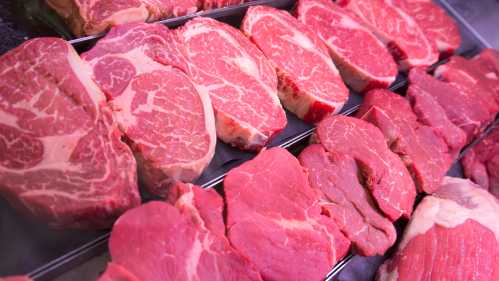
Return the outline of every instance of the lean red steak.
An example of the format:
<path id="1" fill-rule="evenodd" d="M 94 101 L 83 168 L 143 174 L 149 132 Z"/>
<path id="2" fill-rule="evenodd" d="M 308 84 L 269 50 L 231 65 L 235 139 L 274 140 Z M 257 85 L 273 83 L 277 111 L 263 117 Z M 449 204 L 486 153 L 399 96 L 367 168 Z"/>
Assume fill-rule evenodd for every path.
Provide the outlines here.
<path id="1" fill-rule="evenodd" d="M 375 125 L 380 129 L 384 136 L 389 148 L 401 158 L 413 178 L 417 188 L 420 192 L 432 193 L 441 186 L 441 181 L 453 162 L 455 155 L 449 153 L 447 145 L 444 140 L 437 135 L 431 127 L 423 125 L 417 121 L 417 117 L 414 113 L 408 100 L 401 96 L 387 90 L 381 89 L 376 89 L 368 92 L 365 97 L 357 113 L 358 117 Z"/>
<path id="2" fill-rule="evenodd" d="M 127 212 L 116 221 L 110 236 L 109 246 L 112 262 L 122 267 L 139 280 L 155 281 L 184 280 L 213 280 L 218 281 L 231 280 L 262 281 L 261 277 L 249 260 L 235 250 L 224 235 L 225 231 L 223 216 L 223 199 L 213 190 L 204 190 L 199 187 L 180 183 L 172 189 L 178 191 L 179 196 L 174 206 L 165 202 L 155 201 L 147 203 Z"/>
<path id="3" fill-rule="evenodd" d="M 465 176 L 484 188 L 494 195 L 499 198 L 499 127 L 495 127 L 493 131 L 476 145 L 471 148 L 464 156 L 461 160 Z"/>
<path id="4" fill-rule="evenodd" d="M 482 66 L 485 71 L 486 75 L 487 78 L 493 80 L 498 80 L 499 78 L 499 51 L 498 51 L 494 49 L 489 48 L 482 50 L 479 54 L 472 58 L 474 60 Z"/>
<path id="5" fill-rule="evenodd" d="M 447 145 L 449 154 L 455 159 L 467 142 L 467 137 L 465 132 L 451 121 L 447 115 L 446 110 L 441 106 L 433 95 L 433 91 L 446 90 L 456 91 L 453 87 L 435 80 L 430 76 L 425 73 L 413 70 L 410 75 L 413 79 L 418 75 L 426 80 L 429 84 L 425 83 L 411 83 L 407 90 L 406 96 L 411 103 L 412 111 L 416 114 L 417 118 L 420 123 L 431 127 L 436 134 L 444 140 Z M 434 83 L 433 88 L 430 83 Z M 448 116 L 455 116 L 451 114 Z"/>
<path id="6" fill-rule="evenodd" d="M 447 63 L 439 66 L 435 71 L 435 77 L 451 84 L 463 93 L 472 98 L 479 104 L 480 108 L 490 111 L 490 121 L 494 120 L 495 116 L 499 111 L 499 81 L 486 78 L 488 73 L 474 60 L 468 60 L 459 56 L 453 56 Z"/>
<path id="7" fill-rule="evenodd" d="M 451 55 L 459 48 L 461 41 L 459 29 L 455 21 L 447 14 L 445 10 L 431 0 L 391 0 L 396 6 L 400 8 L 414 19 L 428 39 L 434 42 L 442 57 L 447 57 Z"/>
<path id="8" fill-rule="evenodd" d="M 228 238 L 233 246 L 252 261 L 261 273 L 264 280 L 309 280 L 314 281 L 323 280 L 332 267 L 347 253 L 350 243 L 339 230 L 333 219 L 322 213 L 319 201 L 319 194 L 309 186 L 307 175 L 296 158 L 283 148 L 272 148 L 263 151 L 253 159 L 230 171 L 224 181 L 224 189 L 226 200 Z"/>
<path id="9" fill-rule="evenodd" d="M 406 70 L 413 67 L 426 67 L 438 61 L 438 52 L 434 42 L 427 38 L 415 20 L 401 9 L 393 4 L 391 0 L 345 0 L 338 3 L 357 14 L 362 19 L 366 26 L 382 40 L 390 51 L 402 70 Z"/>
<path id="10" fill-rule="evenodd" d="M 54 38 L 41 38 L 28 41 L 0 57 L 0 192 L 12 205 L 37 218 L 57 227 L 86 228 L 108 228 L 116 218 L 126 210 L 139 204 L 140 200 L 137 186 L 136 163 L 130 150 L 121 140 L 122 135 L 117 127 L 110 110 L 105 103 L 105 97 L 91 78 L 91 68 L 82 61 L 71 45 L 63 40 Z"/>
<path id="11" fill-rule="evenodd" d="M 209 96 L 205 93 L 198 92 L 186 72 L 188 72 L 184 50 L 177 40 L 174 32 L 159 24 L 138 23 L 122 25 L 114 28 L 89 51 L 82 56 L 92 66 L 94 79 L 106 94 L 117 121 L 136 157 L 139 167 L 140 177 L 150 192 L 162 196 L 166 194 L 169 188 L 175 181 L 192 182 L 201 174 L 214 155 L 216 140 L 214 115 Z"/>
<path id="12" fill-rule="evenodd" d="M 190 63 L 191 76 L 201 93 L 210 95 L 215 113 L 217 135 L 223 141 L 244 149 L 257 150 L 261 148 L 286 126 L 287 120 L 277 94 L 277 78 L 275 70 L 258 48 L 253 44 L 238 30 L 224 23 L 208 18 L 198 17 L 185 24 L 179 31 L 180 42 L 185 46 Z"/>
<path id="13" fill-rule="evenodd" d="M 237 5 L 241 4 L 245 2 L 244 0 L 199 0 L 203 8 L 203 9 L 207 10 L 211 9 L 220 8 L 228 6 Z"/>
<path id="14" fill-rule="evenodd" d="M 241 29 L 263 52 L 277 70 L 279 81 L 279 96 L 284 106 L 303 120 L 314 123 L 322 120 L 325 116 L 339 112 L 348 98 L 349 92 L 341 79 L 338 71 L 330 57 L 327 48 L 319 38 L 304 25 L 286 11 L 280 10 L 266 6 L 252 6 L 248 10 L 243 20 Z"/>
<path id="15" fill-rule="evenodd" d="M 344 81 L 355 91 L 362 92 L 375 88 L 386 88 L 394 81 L 397 74 L 397 67 L 392 57 L 382 42 L 378 40 L 372 32 L 362 24 L 362 20 L 358 18 L 355 14 L 346 9 L 340 7 L 331 1 L 325 0 L 300 0 L 296 9 L 297 18 L 319 36 L 329 49 L 329 53 L 334 61 L 339 70 Z"/>
<path id="16" fill-rule="evenodd" d="M 379 268 L 377 281 L 416 281 L 467 280 L 494 281 L 499 279 L 499 225 L 496 220 L 499 215 L 499 202 L 490 194 L 467 180 L 447 177 L 440 188 L 435 194 L 425 197 L 416 209 L 411 220 L 405 230 L 404 236 L 394 256 Z"/>
<path id="17" fill-rule="evenodd" d="M 141 281 L 123 267 L 115 263 L 111 262 L 107 265 L 105 272 L 96 280 L 99 281 Z"/>
<path id="18" fill-rule="evenodd" d="M 363 120 L 351 117 L 343 116 L 330 116 L 319 123 L 314 137 L 315 141 L 321 143 L 327 151 L 345 154 L 355 159 L 359 166 L 365 184 L 370 191 L 377 205 L 390 220 L 394 221 L 401 217 L 409 218 L 412 212 L 416 194 L 416 189 L 410 175 L 401 159 L 389 149 L 382 133 L 377 127 Z"/>
<path id="19" fill-rule="evenodd" d="M 450 121 L 465 132 L 467 138 L 466 143 L 470 142 L 475 136 L 481 132 L 484 126 L 490 122 L 490 111 L 482 107 L 480 102 L 473 96 L 469 95 L 467 92 L 461 91 L 453 85 L 439 80 L 429 75 L 423 70 L 414 68 L 409 72 L 409 81 L 410 87 L 416 86 L 419 90 L 412 94 L 417 95 L 420 93 L 427 93 L 425 97 L 421 96 L 418 98 L 425 99 L 434 99 L 426 102 L 431 103 L 435 102 L 439 104 Z"/>
<path id="20" fill-rule="evenodd" d="M 338 225 L 340 229 L 351 242 L 357 253 L 367 256 L 383 255 L 388 248 L 392 246 L 396 239 L 396 232 L 392 223 L 378 212 L 369 193 L 360 183 L 358 177 L 359 170 L 353 158 L 339 153 L 326 152 L 322 145 L 313 144 L 303 150 L 298 158 L 301 164 L 307 171 L 310 185 L 321 193 L 321 205 L 328 215 L 332 217 Z"/>

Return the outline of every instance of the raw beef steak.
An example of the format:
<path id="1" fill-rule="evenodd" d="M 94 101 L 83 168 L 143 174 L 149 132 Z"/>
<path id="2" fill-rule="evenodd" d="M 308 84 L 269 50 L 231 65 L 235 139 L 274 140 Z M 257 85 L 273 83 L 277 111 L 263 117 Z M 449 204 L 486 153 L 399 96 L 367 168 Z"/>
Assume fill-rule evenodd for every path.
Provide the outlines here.
<path id="1" fill-rule="evenodd" d="M 0 192 L 11 204 L 40 219 L 49 222 L 52 226 L 79 228 L 87 227 L 98 228 L 109 227 L 122 212 L 140 203 L 137 186 L 136 163 L 130 150 L 120 139 L 122 135 L 113 120 L 111 112 L 105 104 L 105 97 L 92 80 L 90 67 L 82 61 L 71 45 L 60 39 L 52 38 L 41 38 L 28 41 L 0 58 Z"/>
<path id="2" fill-rule="evenodd" d="M 427 98 L 431 97 L 442 107 L 450 121 L 465 132 L 467 137 L 467 142 L 470 142 L 476 135 L 480 133 L 483 127 L 490 122 L 490 112 L 482 107 L 475 97 L 469 95 L 465 92 L 461 91 L 454 86 L 448 83 L 440 81 L 429 75 L 424 71 L 420 69 L 412 69 L 409 74 L 409 78 L 410 86 L 416 85 L 420 92 L 428 93 Z"/>
<path id="3" fill-rule="evenodd" d="M 483 50 L 480 54 L 476 55 L 473 59 L 474 60 L 484 67 L 486 73 L 485 76 L 489 79 L 494 80 L 498 80 L 499 78 L 499 51 L 489 48 Z"/>
<path id="4" fill-rule="evenodd" d="M 432 193 L 441 186 L 441 181 L 453 162 L 454 155 L 449 155 L 447 145 L 442 138 L 435 134 L 432 128 L 419 123 L 416 116 L 412 111 L 409 101 L 401 96 L 387 90 L 381 89 L 376 89 L 368 92 L 365 97 L 357 113 L 357 116 L 373 124 L 379 128 L 384 135 L 389 148 L 401 158 L 414 180 L 419 191 L 428 193 Z"/>
<path id="5" fill-rule="evenodd" d="M 438 61 L 438 52 L 434 43 L 426 37 L 421 29 L 415 20 L 393 4 L 391 0 L 346 0 L 339 3 L 357 14 L 371 30 L 383 41 L 392 54 L 402 70 L 406 70 L 413 67 L 426 67 Z"/>
<path id="6" fill-rule="evenodd" d="M 215 124 L 212 106 L 209 97 L 206 93 L 199 93 L 184 71 L 188 71 L 182 47 L 177 43 L 175 33 L 160 24 L 139 23 L 122 25 L 114 28 L 89 51 L 82 56 L 93 68 L 93 78 L 106 94 L 113 110 L 120 128 L 124 133 L 137 159 L 141 178 L 150 192 L 163 196 L 175 181 L 192 182 L 201 174 L 214 155 L 216 140 Z"/>
<path id="7" fill-rule="evenodd" d="M 318 194 L 310 187 L 306 174 L 296 158 L 283 148 L 272 148 L 262 152 L 253 159 L 230 171 L 224 182 L 224 189 L 226 198 L 228 238 L 233 246 L 252 261 L 261 273 L 264 280 L 309 280 L 314 281 L 323 280 L 332 267 L 347 253 L 350 243 L 339 230 L 335 222 L 329 217 L 321 213 Z"/>
<path id="8" fill-rule="evenodd" d="M 446 57 L 451 55 L 459 48 L 461 41 L 459 29 L 455 21 L 446 13 L 444 9 L 439 6 L 431 0 L 392 0 L 395 5 L 400 8 L 414 19 L 428 39 L 434 42 L 442 57 Z"/>
<path id="9" fill-rule="evenodd" d="M 106 271 L 102 274 L 97 281 L 142 281 L 138 279 L 134 276 L 134 275 L 129 272 L 123 267 L 115 263 L 111 262 L 107 265 Z"/>
<path id="10" fill-rule="evenodd" d="M 465 154 L 461 161 L 465 176 L 490 192 L 494 195 L 499 198 L 499 125 L 486 137 Z"/>
<path id="11" fill-rule="evenodd" d="M 481 69 L 477 62 L 473 60 L 468 60 L 459 56 L 452 56 L 448 63 L 439 66 L 435 71 L 435 77 L 451 84 L 468 96 L 472 98 L 479 104 L 480 108 L 487 109 L 491 115 L 490 119 L 493 120 L 495 116 L 499 111 L 499 81 L 486 78 L 487 72 Z"/>
<path id="12" fill-rule="evenodd" d="M 452 158 L 456 158 L 460 151 L 467 143 L 465 132 L 451 122 L 444 109 L 433 96 L 432 92 L 433 92 L 431 85 L 428 88 L 425 83 L 411 83 L 407 91 L 406 96 L 409 100 L 412 106 L 412 110 L 416 115 L 420 123 L 431 127 L 436 134 L 444 140 L 448 147 L 448 151 Z M 432 77 L 420 71 L 419 76 L 428 78 L 428 82 L 434 83 L 446 90 L 453 87 L 445 85 L 438 81 L 434 82 Z M 411 77 L 414 77 L 415 69 L 411 73 Z"/>
<path id="13" fill-rule="evenodd" d="M 225 7 L 228 6 L 237 5 L 241 4 L 245 2 L 244 0 L 200 0 L 201 3 L 204 10 L 208 10 L 212 9 Z"/>
<path id="14" fill-rule="evenodd" d="M 0 278 L 0 281 L 31 281 L 33 280 L 28 277 L 24 276 L 11 276 L 13 277 L 8 277 Z"/>
<path id="15" fill-rule="evenodd" d="M 353 13 L 348 10 L 342 8 L 328 0 L 299 0 L 296 12 L 298 19 L 316 33 L 329 48 L 329 52 L 339 70 L 344 81 L 356 91 L 362 92 L 375 88 L 386 88 L 394 81 L 397 74 L 397 66 L 390 54 L 382 42 L 378 40 L 370 30 L 363 26 L 362 21 Z"/>
<path id="16" fill-rule="evenodd" d="M 181 28 L 179 34 L 181 41 L 186 48 L 190 62 L 191 76 L 202 94 L 209 93 L 215 113 L 217 134 L 221 140 L 244 149 L 256 150 L 261 148 L 286 126 L 286 117 L 277 94 L 277 77 L 274 69 L 257 47 L 253 44 L 238 30 L 228 25 L 209 18 L 198 17 L 190 21 Z"/>
<path id="17" fill-rule="evenodd" d="M 327 151 L 345 154 L 355 159 L 360 169 L 366 185 L 370 191 L 379 208 L 386 214 L 388 218 L 394 221 L 401 217 L 409 218 L 411 214 L 416 194 L 416 189 L 409 173 L 402 162 L 397 155 L 391 152 L 385 141 L 382 133 L 378 128 L 371 124 L 360 119 L 344 116 L 330 116 L 318 124 L 316 133 L 315 140 L 322 144 Z"/>
<path id="18" fill-rule="evenodd" d="M 47 4 L 55 10 L 66 22 L 74 34 L 78 36 L 98 34 L 114 26 L 125 23 L 138 22 L 153 21 L 173 16 L 179 16 L 191 13 L 197 11 L 198 0 L 120 0 L 116 1 L 102 0 L 95 0 L 91 1 L 85 0 L 46 0 Z"/>
<path id="19" fill-rule="evenodd" d="M 396 239 L 396 233 L 393 224 L 377 211 L 368 192 L 360 185 L 358 178 L 358 167 L 352 158 L 343 154 L 326 152 L 321 145 L 313 144 L 306 148 L 298 157 L 301 164 L 308 172 L 309 181 L 311 186 L 321 192 L 321 205 L 335 221 L 346 236 L 352 243 L 357 252 L 366 256 L 383 255 L 388 248 L 392 246 Z"/>
<path id="20" fill-rule="evenodd" d="M 158 201 L 150 202 L 127 212 L 117 220 L 113 228 L 109 243 L 110 254 L 113 262 L 123 267 L 139 280 L 155 281 L 184 280 L 248 280 L 262 281 L 261 277 L 252 264 L 232 247 L 224 235 L 225 231 L 222 212 L 223 208 L 223 199 L 213 190 L 203 190 L 196 186 L 180 184 L 173 189 L 180 189 L 180 195 L 174 207 L 168 203 Z M 205 208 L 201 206 L 210 206 Z"/>
<path id="21" fill-rule="evenodd" d="M 285 11 L 266 6 L 252 6 L 248 10 L 243 20 L 241 29 L 263 52 L 276 68 L 279 80 L 279 96 L 283 104 L 287 109 L 296 114 L 299 118 L 309 122 L 318 122 L 328 115 L 338 113 L 348 98 L 348 90 L 341 79 L 339 73 L 329 55 L 326 47 L 316 35 L 295 18 Z"/>
<path id="22" fill-rule="evenodd" d="M 499 225 L 496 220 L 499 215 L 499 202 L 492 196 L 467 180 L 446 177 L 442 186 L 434 195 L 425 197 L 416 209 L 395 255 L 379 269 L 377 280 L 382 281 L 406 280 L 411 281 L 468 280 L 493 281 L 499 280 Z"/>

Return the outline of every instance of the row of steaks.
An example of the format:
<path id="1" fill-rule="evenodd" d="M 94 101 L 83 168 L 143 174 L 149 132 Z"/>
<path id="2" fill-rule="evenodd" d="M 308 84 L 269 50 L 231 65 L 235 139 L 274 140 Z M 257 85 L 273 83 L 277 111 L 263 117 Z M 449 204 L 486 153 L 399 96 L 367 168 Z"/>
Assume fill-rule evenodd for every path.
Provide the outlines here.
<path id="1" fill-rule="evenodd" d="M 61 227 L 107 227 L 125 210 L 139 204 L 136 166 L 140 180 L 151 193 L 164 196 L 176 181 L 193 182 L 202 172 L 214 155 L 216 138 L 243 149 L 259 150 L 287 125 L 286 116 L 281 104 L 299 117 L 310 122 L 317 122 L 341 109 L 348 98 L 348 90 L 341 78 L 355 89 L 365 91 L 373 87 L 387 87 L 395 78 L 397 67 L 388 50 L 394 54 L 401 68 L 429 65 L 437 60 L 436 44 L 443 41 L 454 50 L 459 42 L 459 35 L 452 21 L 445 25 L 442 34 L 453 34 L 454 41 L 438 37 L 429 41 L 432 28 L 427 27 L 425 36 L 414 19 L 403 12 L 404 6 L 382 1 L 372 8 L 380 13 L 391 11 L 399 24 L 401 20 L 408 21 L 407 33 L 418 31 L 416 37 L 428 43 L 411 45 L 415 39 L 389 32 L 394 28 L 368 23 L 373 17 L 356 10 L 354 0 L 344 9 L 331 2 L 319 0 L 304 0 L 299 2 L 296 11 L 297 19 L 285 11 L 263 6 L 250 7 L 244 19 L 240 31 L 226 24 L 207 18 L 195 18 L 175 31 L 156 24 L 134 23 L 116 26 L 89 51 L 79 57 L 69 44 L 59 39 L 41 38 L 29 41 L 1 57 L 1 144 L 2 158 L 0 174 L 2 195 L 15 206 L 53 225 Z M 441 76 L 452 82 L 454 78 L 444 69 Z M 479 114 L 471 118 L 486 118 Z M 392 216 L 397 216 L 400 210 L 395 210 Z M 356 34 L 353 42 L 349 34 Z M 462 106 L 474 107 L 470 102 Z"/>

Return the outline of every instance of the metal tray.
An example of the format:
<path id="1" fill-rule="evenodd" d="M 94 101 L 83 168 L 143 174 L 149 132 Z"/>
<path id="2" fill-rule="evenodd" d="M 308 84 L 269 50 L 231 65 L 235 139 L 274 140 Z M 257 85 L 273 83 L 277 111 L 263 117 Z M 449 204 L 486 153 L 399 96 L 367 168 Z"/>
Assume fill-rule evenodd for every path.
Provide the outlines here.
<path id="1" fill-rule="evenodd" d="M 4 201 L 0 199 L 0 246 L 2 253 L 0 268 L 0 276 L 24 273 L 37 280 L 49 280 L 92 257 L 103 253 L 106 249 L 107 240 L 109 236 L 109 231 L 62 231 L 49 229 L 45 225 L 30 220 L 20 215 L 15 211 Z M 196 183 L 206 188 L 215 187 L 222 181 L 227 171 L 254 157 L 255 153 L 246 153 L 218 141 L 215 157 Z M 232 7 L 200 12 L 187 16 L 165 20 L 160 22 L 171 27 L 175 27 L 196 16 L 207 16 L 215 18 L 233 25 L 238 26 L 247 8 L 252 5 L 265 4 L 290 10 L 295 1 L 287 0 L 259 0 Z M 273 140 L 269 146 L 278 146 L 286 148 L 294 148 L 297 144 L 304 143 L 314 130 L 312 126 L 298 119 L 287 111 L 288 125 L 284 131 Z M 468 57 L 475 54 L 484 47 L 488 46 L 466 22 L 461 22 L 462 17 L 455 17 L 460 23 L 463 42 L 458 53 Z M 85 51 L 97 41 L 98 35 L 74 39 L 70 41 L 79 51 Z M 340 113 L 346 115 L 354 113 L 363 98 L 359 95 L 352 92 L 348 102 Z M 326 279 L 331 280 L 346 266 L 354 259 L 355 255 L 351 254 L 335 266 Z M 42 27 L 36 30 L 20 31 L 26 37 L 54 35 L 53 31 L 44 31 Z M 402 92 L 407 83 L 405 75 L 400 75 L 390 89 L 397 92 Z M 33 25 L 32 20 L 26 19 L 26 26 Z M 17 25 L 19 27 L 19 19 Z"/>

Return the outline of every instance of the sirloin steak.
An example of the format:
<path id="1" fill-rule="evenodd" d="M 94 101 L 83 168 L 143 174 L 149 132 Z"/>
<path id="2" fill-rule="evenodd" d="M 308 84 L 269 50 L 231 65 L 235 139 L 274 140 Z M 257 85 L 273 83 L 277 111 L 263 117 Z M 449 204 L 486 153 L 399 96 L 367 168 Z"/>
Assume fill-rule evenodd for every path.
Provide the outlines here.
<path id="1" fill-rule="evenodd" d="M 47 4 L 51 7 L 65 20 L 69 27 L 76 36 L 88 35 L 92 35 L 100 33 L 111 27 L 121 24 L 135 22 L 153 21 L 173 16 L 180 16 L 197 11 L 198 0 L 120 0 L 116 1 L 104 0 L 46 0 Z"/>
<path id="2" fill-rule="evenodd" d="M 388 145 L 393 152 L 400 156 L 414 180 L 419 191 L 428 193 L 432 193 L 441 186 L 441 181 L 453 162 L 454 155 L 448 154 L 448 147 L 444 140 L 434 133 L 432 128 L 419 123 L 416 116 L 412 111 L 409 101 L 401 96 L 387 90 L 381 89 L 376 89 L 368 92 L 365 97 L 357 113 L 358 117 L 373 124 L 379 128 L 384 135 Z"/>
<path id="3" fill-rule="evenodd" d="M 310 185 L 321 193 L 321 205 L 335 221 L 346 236 L 351 242 L 357 252 L 366 256 L 383 255 L 387 249 L 391 247 L 396 239 L 396 232 L 392 223 L 377 211 L 368 192 L 359 182 L 358 175 L 359 171 L 354 159 L 343 154 L 326 152 L 321 145 L 313 144 L 304 149 L 298 158 L 301 164 L 308 172 Z"/>
<path id="4" fill-rule="evenodd" d="M 283 148 L 273 148 L 263 151 L 253 159 L 230 171 L 224 181 L 224 189 L 226 200 L 228 238 L 233 246 L 252 261 L 261 273 L 264 280 L 281 281 L 307 280 L 314 281 L 323 280 L 332 267 L 347 253 L 350 243 L 339 230 L 335 222 L 329 217 L 322 214 L 318 195 L 315 190 L 310 187 L 306 174 L 296 158 Z"/>
<path id="5" fill-rule="evenodd" d="M 404 281 L 476 280 L 485 281 L 494 281 L 499 280 L 499 225 L 497 221 L 499 214 L 499 202 L 490 194 L 467 180 L 455 178 L 446 177 L 441 187 L 435 194 L 425 197 L 416 209 L 411 220 L 405 230 L 404 236 L 394 257 L 387 261 L 379 268 L 377 281 Z"/>
<path id="6" fill-rule="evenodd" d="M 452 55 L 460 46 L 461 40 L 459 29 L 455 21 L 447 14 L 445 10 L 431 0 L 392 0 L 395 5 L 400 8 L 414 19 L 428 39 L 434 42 L 439 52 L 445 57 Z"/>
<path id="7" fill-rule="evenodd" d="M 382 40 L 392 54 L 402 70 L 406 70 L 413 67 L 426 67 L 438 61 L 438 52 L 434 43 L 427 38 L 415 20 L 392 3 L 392 0 L 344 0 L 338 2 L 355 13 L 362 19 L 366 26 Z"/>
<path id="8" fill-rule="evenodd" d="M 329 53 L 337 66 L 345 83 L 352 87 L 354 91 L 363 92 L 375 88 L 386 88 L 394 81 L 397 74 L 397 67 L 392 57 L 382 42 L 377 39 L 374 34 L 363 25 L 361 20 L 353 13 L 346 9 L 344 9 L 328 0 L 300 0 L 296 10 L 297 18 L 319 36 L 329 49 Z"/>
<path id="9" fill-rule="evenodd" d="M 114 28 L 89 51 L 82 56 L 93 67 L 93 78 L 106 94 L 113 110 L 120 128 L 123 132 L 137 159 L 141 178 L 150 192 L 161 196 L 165 195 L 168 189 L 175 181 L 192 182 L 201 174 L 214 155 L 216 140 L 214 115 L 209 96 L 204 93 L 199 93 L 186 73 L 187 67 L 182 46 L 178 43 L 174 32 L 159 24 L 138 23 L 122 25 Z"/>
<path id="10" fill-rule="evenodd" d="M 354 158 L 358 165 L 366 184 L 378 206 L 389 219 L 394 221 L 401 217 L 409 218 L 412 212 L 416 194 L 416 189 L 409 173 L 400 158 L 389 149 L 382 133 L 377 127 L 363 120 L 345 116 L 330 116 L 319 123 L 314 137 L 316 141 L 322 144 L 327 151 L 345 154 Z"/>
<path id="11" fill-rule="evenodd" d="M 0 193 L 14 206 L 54 226 L 78 228 L 88 227 L 97 228 L 109 227 L 122 212 L 140 203 L 137 185 L 136 164 L 130 149 L 119 139 L 123 136 L 115 124 L 110 110 L 105 104 L 105 96 L 92 80 L 90 67 L 82 61 L 71 45 L 63 40 L 54 38 L 41 38 L 28 41 L 0 57 Z"/>
<path id="12" fill-rule="evenodd" d="M 498 198 L 499 198 L 499 127 L 495 127 L 492 132 L 477 144 L 470 149 L 461 160 L 465 176 L 471 179 L 471 180 L 487 190 Z"/>
<path id="13" fill-rule="evenodd" d="M 199 280 L 208 280 L 221 281 L 230 280 L 263 281 L 260 275 L 251 263 L 231 246 L 224 235 L 225 231 L 222 211 L 223 207 L 223 199 L 213 190 L 202 190 L 200 187 L 179 183 L 172 190 L 179 190 L 179 196 L 174 206 L 164 202 L 156 201 L 147 203 L 127 212 L 117 220 L 112 230 L 109 245 L 110 252 L 113 263 L 120 265 L 139 280 L 156 281 Z"/>
<path id="14" fill-rule="evenodd" d="M 211 99 L 215 114 L 217 135 L 222 141 L 244 149 L 257 150 L 261 148 L 286 126 L 287 120 L 277 94 L 277 77 L 274 69 L 258 48 L 253 44 L 238 30 L 226 24 L 209 18 L 197 17 L 180 28 L 179 33 L 180 40 L 187 50 L 191 76 L 201 94 L 209 94 Z"/>
<path id="15" fill-rule="evenodd" d="M 348 98 L 349 93 L 328 53 L 327 47 L 323 44 L 319 38 L 304 25 L 285 11 L 266 6 L 252 6 L 248 10 L 243 20 L 241 29 L 262 51 L 265 55 L 276 68 L 279 80 L 279 96 L 283 104 L 287 109 L 296 114 L 299 118 L 312 123 L 318 122 L 328 115 L 338 113 Z"/>

